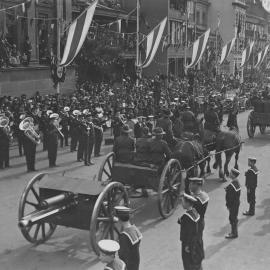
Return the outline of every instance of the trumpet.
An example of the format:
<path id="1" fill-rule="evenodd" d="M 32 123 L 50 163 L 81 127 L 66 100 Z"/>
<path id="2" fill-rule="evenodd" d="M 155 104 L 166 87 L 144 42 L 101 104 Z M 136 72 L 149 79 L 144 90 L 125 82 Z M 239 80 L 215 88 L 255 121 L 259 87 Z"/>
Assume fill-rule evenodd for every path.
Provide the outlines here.
<path id="1" fill-rule="evenodd" d="M 32 142 L 36 144 L 40 144 L 41 140 L 40 141 L 40 136 L 34 129 L 34 121 L 32 117 L 28 117 L 21 121 L 21 122 L 19 126 L 19 129 L 23 131 L 24 131 L 24 133 Z"/>

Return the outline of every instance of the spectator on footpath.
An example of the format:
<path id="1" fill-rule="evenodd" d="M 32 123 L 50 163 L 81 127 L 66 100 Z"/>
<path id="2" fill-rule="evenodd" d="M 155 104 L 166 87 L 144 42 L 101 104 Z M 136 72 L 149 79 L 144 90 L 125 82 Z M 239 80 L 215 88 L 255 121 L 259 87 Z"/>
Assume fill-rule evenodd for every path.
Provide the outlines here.
<path id="1" fill-rule="evenodd" d="M 240 184 L 237 178 L 239 176 L 240 172 L 236 169 L 233 168 L 230 173 L 230 177 L 232 180 L 230 184 L 225 188 L 226 194 L 226 207 L 228 208 L 229 212 L 229 219 L 231 226 L 231 232 L 224 237 L 228 239 L 233 239 L 238 237 L 238 213 L 240 204 L 240 200 L 241 190 Z"/>
<path id="2" fill-rule="evenodd" d="M 246 171 L 245 175 L 246 179 L 246 183 L 245 183 L 247 190 L 247 201 L 249 204 L 249 210 L 243 213 L 244 215 L 249 216 L 254 216 L 255 214 L 256 194 L 257 183 L 258 173 L 259 173 L 257 168 L 255 164 L 256 164 L 256 158 L 252 157 L 251 157 L 249 158 L 248 159 L 248 165 L 250 168 Z"/>
<path id="3" fill-rule="evenodd" d="M 106 263 L 104 270 L 127 270 L 126 267 L 125 263 L 121 260 L 117 258 L 116 257 L 116 253 L 119 251 L 120 247 L 118 243 L 116 241 L 112 240 L 102 240 L 98 242 L 98 244 L 100 251 L 100 259 L 105 265 Z"/>
<path id="4" fill-rule="evenodd" d="M 139 250 L 140 244 L 142 238 L 142 234 L 136 226 L 131 224 L 130 219 L 130 215 L 132 211 L 133 210 L 124 206 L 117 206 L 115 207 L 116 215 L 119 219 L 120 223 L 122 227 L 122 231 L 120 232 L 119 239 L 120 249 L 118 253 L 119 253 L 119 258 L 125 262 L 127 269 L 128 270 L 139 270 L 140 258 L 140 254 Z"/>

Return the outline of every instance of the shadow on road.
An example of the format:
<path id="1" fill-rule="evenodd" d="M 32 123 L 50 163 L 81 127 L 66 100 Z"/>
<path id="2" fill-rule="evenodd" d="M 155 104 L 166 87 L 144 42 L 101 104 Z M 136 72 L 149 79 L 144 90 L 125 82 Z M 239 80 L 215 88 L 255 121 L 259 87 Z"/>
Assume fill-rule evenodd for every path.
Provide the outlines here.
<path id="1" fill-rule="evenodd" d="M 257 220 L 264 220 L 267 222 L 261 227 L 260 231 L 254 233 L 255 236 L 265 236 L 266 234 L 270 234 L 270 199 L 266 199 L 262 201 L 261 205 L 258 206 L 258 208 L 263 208 L 264 210 L 264 212 L 262 216 L 256 217 Z"/>

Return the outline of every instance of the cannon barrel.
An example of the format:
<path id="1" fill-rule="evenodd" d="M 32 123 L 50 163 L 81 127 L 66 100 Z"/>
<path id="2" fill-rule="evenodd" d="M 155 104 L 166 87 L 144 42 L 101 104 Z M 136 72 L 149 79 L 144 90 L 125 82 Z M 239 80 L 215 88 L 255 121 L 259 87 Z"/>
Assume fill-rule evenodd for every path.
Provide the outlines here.
<path id="1" fill-rule="evenodd" d="M 42 210 L 37 210 L 22 218 L 18 223 L 19 228 L 23 229 L 28 227 L 40 221 L 50 217 L 66 210 L 77 205 L 78 201 L 76 200 L 75 196 L 70 196 L 70 194 L 66 195 L 67 194 L 62 194 L 42 201 L 43 205 L 41 205 L 41 209 Z M 59 205 L 61 206 L 55 204 L 60 202 L 64 202 L 66 204 Z M 67 200 L 67 197 L 71 198 L 69 199 L 71 200 Z M 42 209 L 44 206 L 46 207 L 46 209 Z"/>

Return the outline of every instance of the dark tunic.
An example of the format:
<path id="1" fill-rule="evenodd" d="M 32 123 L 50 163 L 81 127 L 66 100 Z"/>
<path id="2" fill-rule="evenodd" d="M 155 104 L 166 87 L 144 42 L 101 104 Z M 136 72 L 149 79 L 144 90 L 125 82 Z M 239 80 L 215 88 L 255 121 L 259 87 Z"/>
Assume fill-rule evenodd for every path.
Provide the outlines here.
<path id="1" fill-rule="evenodd" d="M 125 263 L 122 260 L 115 258 L 113 262 L 110 263 L 105 266 L 104 270 L 127 270 Z"/>
<path id="2" fill-rule="evenodd" d="M 186 111 L 182 112 L 180 116 L 184 125 L 184 131 L 190 132 L 194 133 L 195 131 L 196 124 L 196 120 L 195 116 L 193 112 L 188 110 L 189 111 Z"/>
<path id="3" fill-rule="evenodd" d="M 207 111 L 206 112 L 204 115 L 205 121 L 204 128 L 214 132 L 217 132 L 219 129 L 220 124 L 218 114 L 213 110 L 211 109 Z"/>
<path id="4" fill-rule="evenodd" d="M 137 122 L 134 126 L 134 134 L 135 138 L 141 138 L 142 136 L 142 130 L 143 126 L 142 123 Z"/>
<path id="5" fill-rule="evenodd" d="M 180 232 L 180 240 L 182 243 L 182 258 L 183 262 L 184 270 L 201 270 L 201 263 L 204 257 L 204 253 L 203 246 L 201 242 L 199 231 L 199 223 L 200 217 L 197 211 L 193 207 L 193 209 L 186 211 L 182 217 L 178 221 L 181 227 Z"/>
<path id="6" fill-rule="evenodd" d="M 245 172 L 246 179 L 246 183 L 245 183 L 247 190 L 247 200 L 249 204 L 255 205 L 256 201 L 256 197 L 255 193 L 257 185 L 258 170 L 255 166 L 253 167 L 248 169 L 246 173 Z"/>
<path id="7" fill-rule="evenodd" d="M 125 228 L 123 232 L 122 231 L 119 237 L 119 242 L 120 246 L 119 255 L 120 259 L 124 261 L 126 265 L 127 270 L 139 270 L 140 258 L 139 248 L 142 237 L 141 233 L 135 225 L 130 226 L 132 227 L 126 228 Z"/>
<path id="8" fill-rule="evenodd" d="M 171 156 L 171 152 L 166 141 L 162 140 L 160 140 L 153 138 L 155 139 L 150 139 L 149 145 L 150 153 L 150 163 L 152 163 L 158 165 L 163 165 L 167 159 L 168 160 L 169 160 Z"/>
<path id="9" fill-rule="evenodd" d="M 116 156 L 116 160 L 120 162 L 127 163 L 128 163 L 132 162 L 135 148 L 135 140 L 132 138 L 128 136 L 121 135 L 115 139 L 113 150 Z"/>
<path id="10" fill-rule="evenodd" d="M 171 144 L 173 141 L 173 137 L 172 122 L 168 117 L 164 117 L 157 120 L 156 127 L 161 127 L 164 131 L 166 134 L 164 136 L 164 140 L 169 144 Z"/>
<path id="11" fill-rule="evenodd" d="M 150 158 L 150 144 L 149 146 L 150 139 L 148 138 L 138 138 L 136 141 L 136 153 L 134 157 L 134 162 L 139 164 L 140 163 L 145 163 L 149 162 Z"/>
<path id="12" fill-rule="evenodd" d="M 236 179 L 235 179 L 225 188 L 226 194 L 226 205 L 229 211 L 229 220 L 231 224 L 237 223 L 238 221 L 238 214 L 240 203 L 241 188 L 238 180 Z"/>

